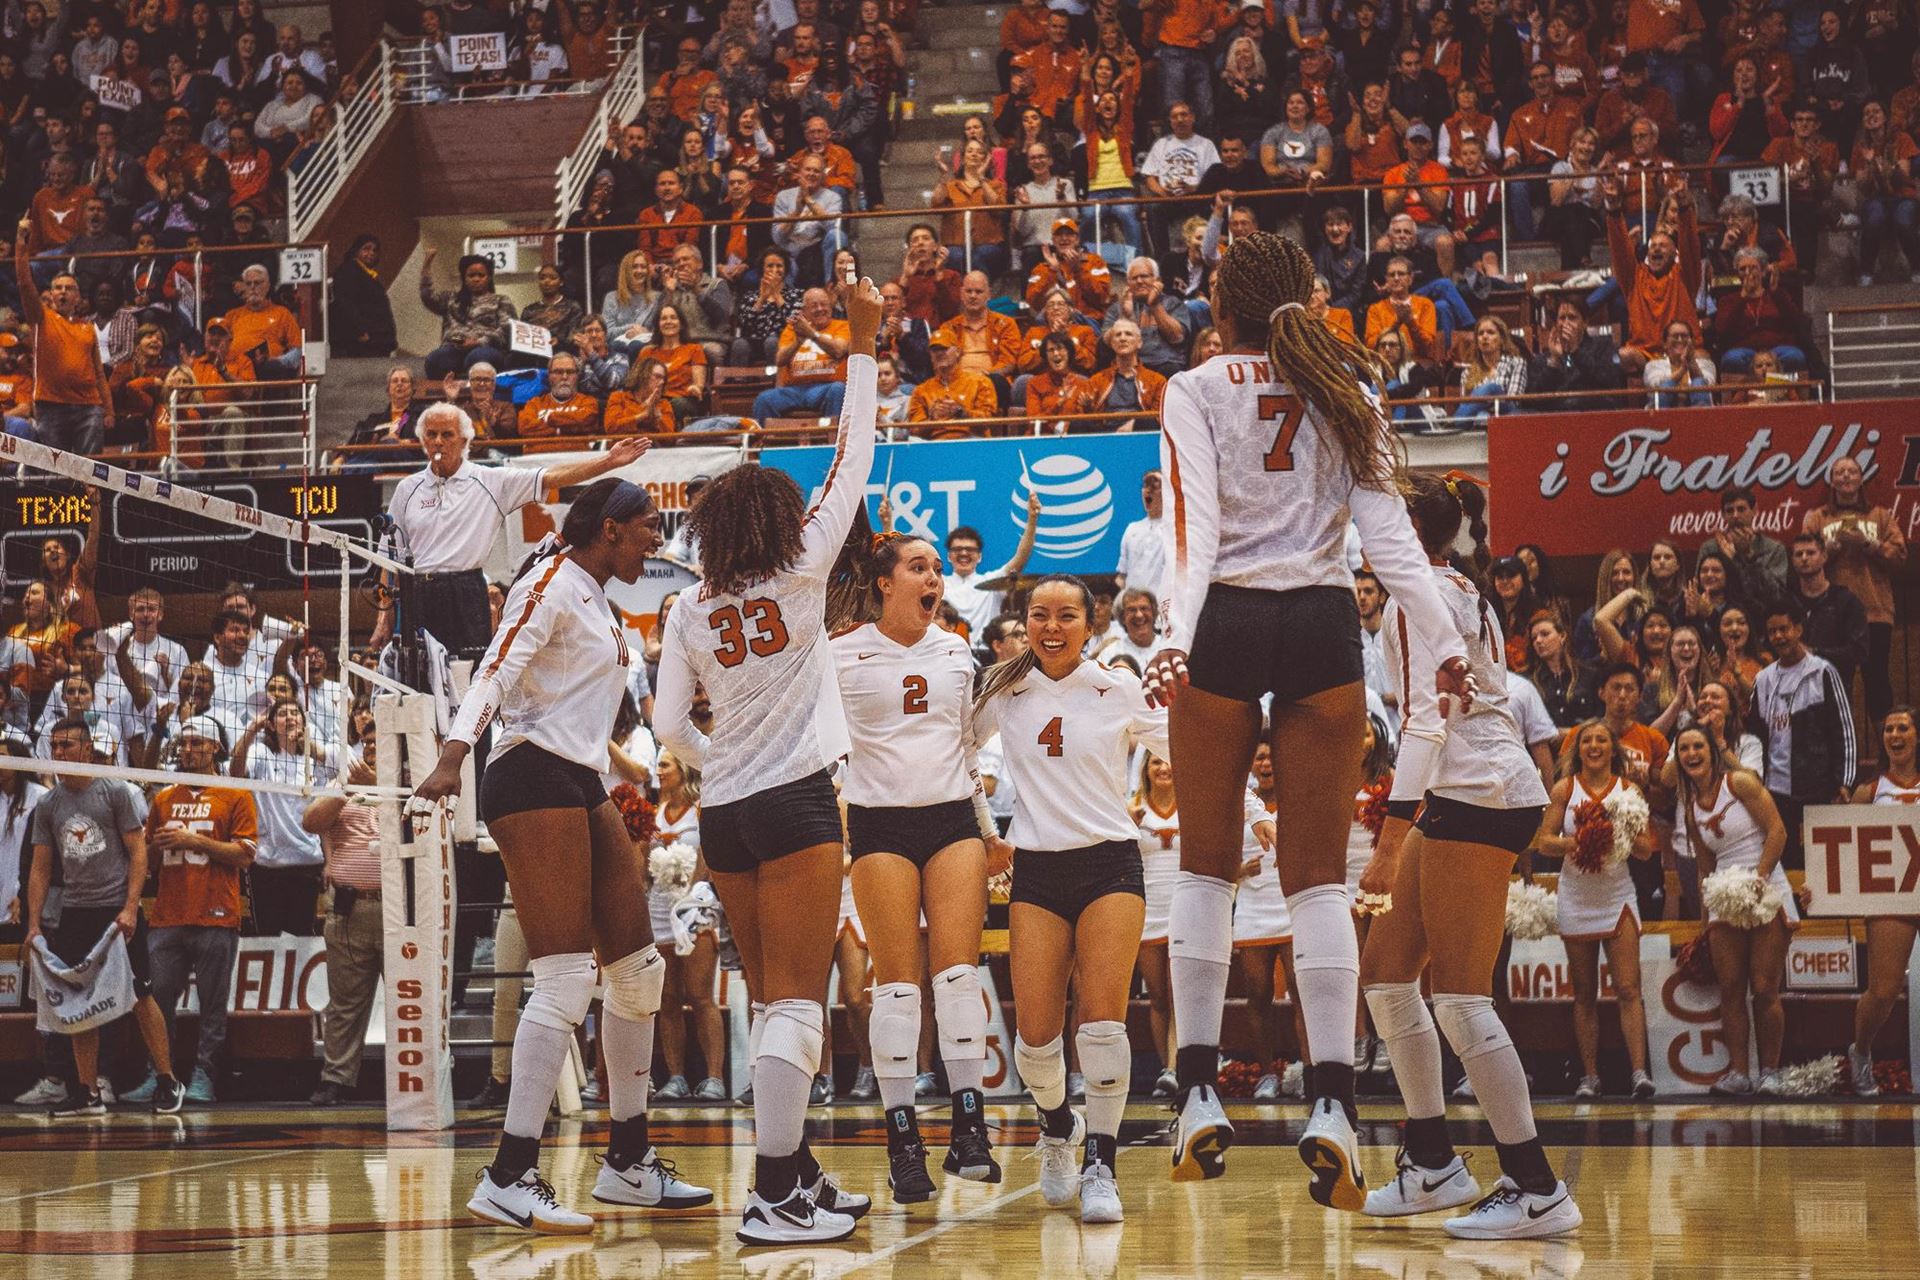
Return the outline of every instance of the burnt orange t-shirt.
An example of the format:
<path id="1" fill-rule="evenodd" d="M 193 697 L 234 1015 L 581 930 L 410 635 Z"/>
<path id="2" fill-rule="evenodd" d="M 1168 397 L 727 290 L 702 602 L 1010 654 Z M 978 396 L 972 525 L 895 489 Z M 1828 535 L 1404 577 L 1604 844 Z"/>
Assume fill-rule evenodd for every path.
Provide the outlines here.
<path id="1" fill-rule="evenodd" d="M 74 321 L 60 315 L 49 307 L 43 307 L 42 319 L 35 336 L 33 378 L 35 401 L 44 403 L 74 405 L 101 405 L 102 370 L 99 361 L 96 331 L 88 320 Z"/>
<path id="2" fill-rule="evenodd" d="M 668 433 L 677 430 L 676 419 L 671 402 L 664 396 L 657 401 L 652 417 L 643 421 L 643 402 L 628 390 L 620 389 L 608 396 L 603 417 L 603 430 L 609 434 L 634 433 Z"/>
<path id="3" fill-rule="evenodd" d="M 837 360 L 818 343 L 809 340 L 800 343 L 791 360 L 778 372 L 777 385 L 809 385 L 830 381 L 844 381 L 847 375 L 845 359 Z M 830 320 L 821 333 L 842 343 L 850 342 L 850 330 L 847 320 Z M 781 334 L 780 343 L 783 347 L 796 341 L 797 335 L 789 324 Z"/>
<path id="4" fill-rule="evenodd" d="M 694 396 L 693 369 L 707 367 L 708 361 L 704 350 L 698 342 L 683 341 L 671 349 L 655 345 L 643 349 L 642 358 L 649 357 L 658 359 L 665 365 L 667 378 L 665 392 L 668 396 Z"/>
<path id="5" fill-rule="evenodd" d="M 35 253 L 64 246 L 82 230 L 84 205 L 95 195 L 91 186 L 77 185 L 62 195 L 49 188 L 42 189 L 33 196 L 30 213 L 30 249 Z"/>
<path id="6" fill-rule="evenodd" d="M 529 401 L 519 410 L 518 431 L 522 438 L 533 439 L 598 435 L 601 421 L 601 405 L 594 396 L 578 393 L 564 402 L 556 400 L 549 392 Z M 577 447 L 564 443 L 528 446 L 527 453 L 559 451 Z"/>
<path id="7" fill-rule="evenodd" d="M 193 926 L 239 928 L 241 921 L 241 868 L 217 862 L 203 854 L 171 849 L 158 855 L 158 892 L 150 918 L 153 927 Z M 151 804 L 145 827 L 149 839 L 166 828 L 182 829 L 222 842 L 254 842 L 258 837 L 257 814 L 251 793 L 221 788 L 198 788 L 177 784 L 163 789 Z"/>
<path id="8" fill-rule="evenodd" d="M 252 311 L 243 306 L 229 311 L 224 317 L 232 334 L 235 352 L 249 356 L 264 345 L 268 358 L 276 357 L 301 346 L 301 333 L 297 322 L 290 311 L 276 304 L 269 304 L 260 311 Z"/>

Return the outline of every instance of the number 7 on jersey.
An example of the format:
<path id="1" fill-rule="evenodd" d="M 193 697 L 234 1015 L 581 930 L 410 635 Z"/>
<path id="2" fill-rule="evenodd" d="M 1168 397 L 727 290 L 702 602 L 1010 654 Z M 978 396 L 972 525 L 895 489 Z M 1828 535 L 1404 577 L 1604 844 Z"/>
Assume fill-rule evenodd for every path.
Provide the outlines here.
<path id="1" fill-rule="evenodd" d="M 1268 472 L 1289 472 L 1294 470 L 1292 446 L 1303 417 L 1303 412 L 1299 401 L 1295 397 L 1263 394 L 1257 397 L 1257 410 L 1259 419 L 1264 422 L 1278 421 L 1280 425 L 1264 462 L 1264 470 Z"/>

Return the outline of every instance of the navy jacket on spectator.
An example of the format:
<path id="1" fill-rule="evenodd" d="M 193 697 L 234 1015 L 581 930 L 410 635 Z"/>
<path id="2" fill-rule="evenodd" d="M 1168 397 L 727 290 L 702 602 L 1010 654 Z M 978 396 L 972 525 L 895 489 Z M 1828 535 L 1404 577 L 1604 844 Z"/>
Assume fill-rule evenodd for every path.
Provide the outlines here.
<path id="1" fill-rule="evenodd" d="M 1796 590 L 1795 595 L 1806 611 L 1804 638 L 1806 645 L 1835 668 L 1843 681 L 1850 685 L 1854 674 L 1866 660 L 1868 651 L 1868 630 L 1864 605 L 1856 595 L 1843 585 L 1830 583 L 1825 592 L 1816 597 L 1810 597 Z"/>

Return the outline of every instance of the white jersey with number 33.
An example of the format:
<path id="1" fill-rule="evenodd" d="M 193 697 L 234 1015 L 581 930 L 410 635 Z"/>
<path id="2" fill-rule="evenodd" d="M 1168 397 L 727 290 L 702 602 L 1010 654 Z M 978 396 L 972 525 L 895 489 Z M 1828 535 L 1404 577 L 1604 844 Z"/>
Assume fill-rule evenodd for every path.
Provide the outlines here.
<path id="1" fill-rule="evenodd" d="M 1265 355 L 1223 354 L 1171 378 L 1163 399 L 1162 465 L 1169 490 L 1171 551 L 1161 600 L 1169 647 L 1188 650 L 1211 582 L 1281 592 L 1316 586 L 1352 587 L 1344 546 L 1349 516 L 1359 529 L 1369 564 L 1441 659 L 1465 656 L 1435 587 L 1400 495 L 1357 485 L 1339 443 L 1313 408 L 1277 376 Z M 1382 416 L 1379 449 L 1385 466 L 1390 431 Z"/>
<path id="2" fill-rule="evenodd" d="M 835 456 L 820 495 L 803 528 L 802 549 L 793 564 L 738 595 L 715 592 L 708 586 L 682 593 L 670 616 L 663 642 L 655 700 L 656 735 L 680 760 L 703 771 L 702 803 L 709 807 L 733 802 L 825 769 L 848 752 L 849 740 L 824 618 L 827 578 L 863 500 L 875 448 L 876 365 L 871 355 L 852 355 Z M 706 687 L 715 725 L 710 739 L 688 720 L 696 681 Z"/>

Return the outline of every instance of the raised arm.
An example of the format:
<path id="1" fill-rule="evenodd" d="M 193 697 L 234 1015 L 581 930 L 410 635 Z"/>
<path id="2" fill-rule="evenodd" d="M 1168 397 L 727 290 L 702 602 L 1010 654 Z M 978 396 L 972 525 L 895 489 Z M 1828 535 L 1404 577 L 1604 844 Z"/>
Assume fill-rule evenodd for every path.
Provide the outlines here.
<path id="1" fill-rule="evenodd" d="M 983 576 L 977 587 L 983 590 L 1001 590 L 1009 586 L 1023 571 L 1031 556 L 1035 545 L 1038 520 L 1043 508 L 1038 494 L 1033 492 L 1028 499 L 1026 520 L 1021 540 L 1012 558 L 999 568 Z"/>
<path id="2" fill-rule="evenodd" d="M 22 217 L 19 222 L 15 242 L 14 261 L 17 285 L 21 302 L 21 318 L 26 324 L 38 326 L 44 321 L 40 291 L 32 275 L 30 239 L 34 230 L 31 217 Z"/>
<path id="3" fill-rule="evenodd" d="M 1218 454 L 1204 406 L 1192 392 L 1186 379 L 1177 377 L 1168 384 L 1162 406 L 1161 470 L 1168 482 L 1172 516 L 1173 555 L 1168 559 L 1166 580 L 1160 585 L 1161 627 L 1168 648 L 1187 651 L 1212 578 L 1219 536 Z"/>
<path id="4" fill-rule="evenodd" d="M 820 496 L 806 519 L 797 572 L 823 578 L 828 574 L 865 499 L 865 489 L 875 454 L 877 414 L 877 366 L 873 355 L 882 302 L 871 280 L 864 278 L 848 298 L 850 337 L 846 388 L 834 458 Z"/>

